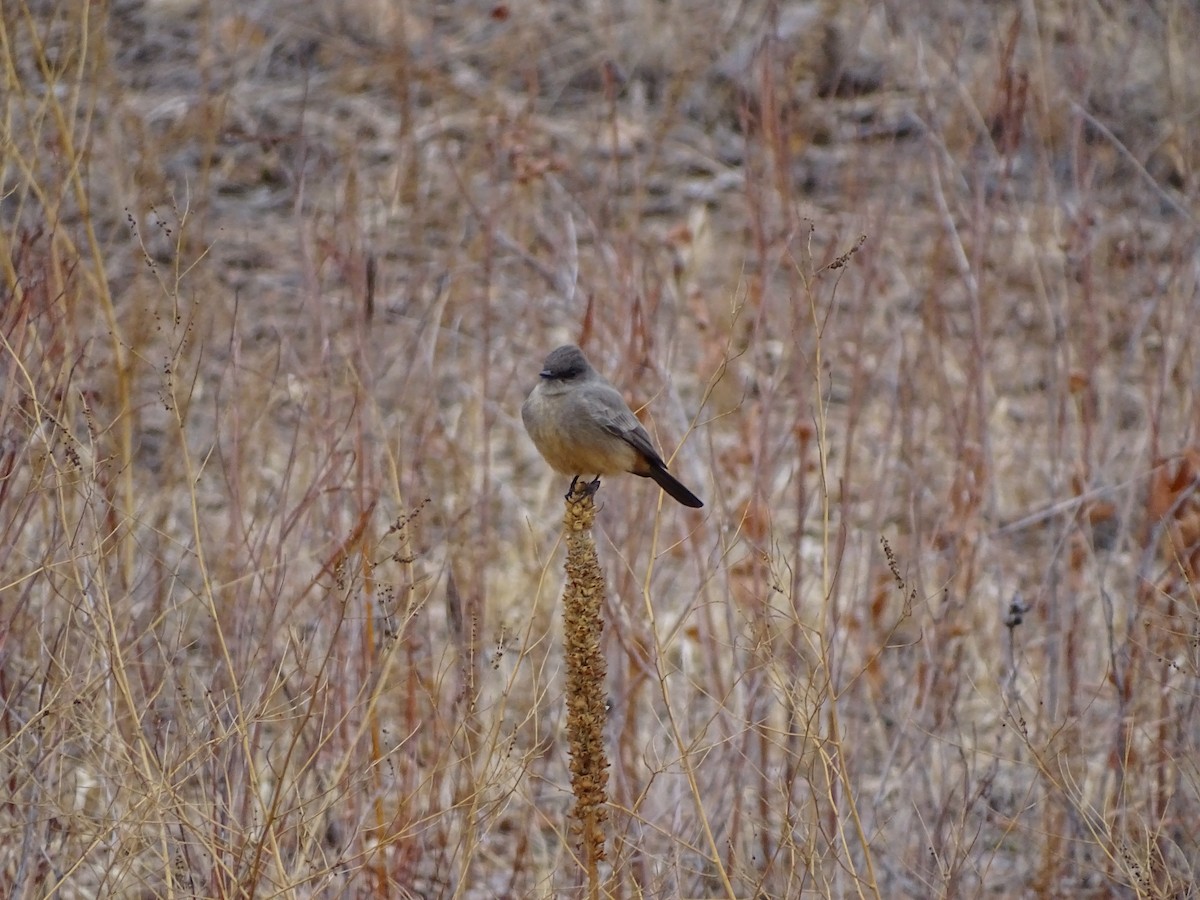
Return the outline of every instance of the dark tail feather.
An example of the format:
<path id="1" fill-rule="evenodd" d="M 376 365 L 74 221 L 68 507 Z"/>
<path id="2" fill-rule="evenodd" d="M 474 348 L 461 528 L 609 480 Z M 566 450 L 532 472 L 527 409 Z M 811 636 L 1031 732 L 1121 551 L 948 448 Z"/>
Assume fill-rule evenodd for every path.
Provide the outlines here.
<path id="1" fill-rule="evenodd" d="M 652 464 L 650 470 L 644 477 L 652 478 L 665 492 L 682 505 L 691 508 L 702 508 L 704 503 L 671 474 L 666 468 Z"/>

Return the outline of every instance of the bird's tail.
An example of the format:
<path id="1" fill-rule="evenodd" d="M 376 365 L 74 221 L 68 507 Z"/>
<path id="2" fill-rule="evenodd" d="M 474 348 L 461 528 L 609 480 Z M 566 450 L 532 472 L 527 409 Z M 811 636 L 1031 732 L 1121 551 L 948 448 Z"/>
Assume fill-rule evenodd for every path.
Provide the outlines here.
<path id="1" fill-rule="evenodd" d="M 650 477 L 669 495 L 679 503 L 690 508 L 703 508 L 703 502 L 678 480 L 662 465 L 652 465 L 644 477 Z"/>

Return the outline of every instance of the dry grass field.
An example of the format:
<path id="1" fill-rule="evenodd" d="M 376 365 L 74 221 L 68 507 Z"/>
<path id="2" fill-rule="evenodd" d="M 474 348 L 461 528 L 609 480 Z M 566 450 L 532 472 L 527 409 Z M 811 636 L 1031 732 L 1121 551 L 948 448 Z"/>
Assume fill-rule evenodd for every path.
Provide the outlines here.
<path id="1" fill-rule="evenodd" d="M 7 898 L 401 898 L 1198 897 L 1200 862 L 1200 7 L 1188 0 L 1011 2 L 626 0 L 510 3 L 469 0 L 0 0 L 0 895 Z M 609 803 L 600 883 L 585 878 L 574 830 L 563 690 L 563 480 L 543 464 L 518 415 L 547 350 L 576 341 L 627 396 L 703 509 L 683 509 L 642 478 L 605 479 L 595 533 L 608 588 L 603 605 Z"/>

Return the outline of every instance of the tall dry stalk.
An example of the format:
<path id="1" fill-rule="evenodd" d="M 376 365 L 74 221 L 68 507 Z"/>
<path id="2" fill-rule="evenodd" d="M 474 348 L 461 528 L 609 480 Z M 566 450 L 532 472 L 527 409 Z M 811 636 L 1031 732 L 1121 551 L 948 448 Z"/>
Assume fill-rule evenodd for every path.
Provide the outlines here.
<path id="1" fill-rule="evenodd" d="M 566 701 L 572 787 L 576 800 L 573 816 L 579 841 L 579 854 L 587 874 L 589 897 L 598 897 L 600 883 L 598 865 L 605 857 L 606 791 L 609 765 L 604 746 L 604 728 L 606 716 L 606 665 L 600 644 L 602 629 L 601 606 L 605 593 L 604 575 L 599 565 L 591 532 L 596 512 L 592 492 L 585 487 L 575 489 L 567 495 L 564 519 L 568 551 L 566 565 L 567 579 L 563 595 L 564 649 L 567 671 Z"/>

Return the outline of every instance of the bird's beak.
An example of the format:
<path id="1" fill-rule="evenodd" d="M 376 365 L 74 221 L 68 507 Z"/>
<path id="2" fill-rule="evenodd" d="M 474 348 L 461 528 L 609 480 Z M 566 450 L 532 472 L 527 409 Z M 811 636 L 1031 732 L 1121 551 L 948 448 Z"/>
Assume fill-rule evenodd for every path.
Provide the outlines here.
<path id="1" fill-rule="evenodd" d="M 548 369 L 543 369 L 539 374 L 541 378 L 548 379 L 552 377 L 552 372 Z"/>

